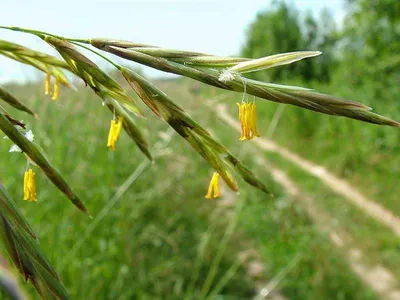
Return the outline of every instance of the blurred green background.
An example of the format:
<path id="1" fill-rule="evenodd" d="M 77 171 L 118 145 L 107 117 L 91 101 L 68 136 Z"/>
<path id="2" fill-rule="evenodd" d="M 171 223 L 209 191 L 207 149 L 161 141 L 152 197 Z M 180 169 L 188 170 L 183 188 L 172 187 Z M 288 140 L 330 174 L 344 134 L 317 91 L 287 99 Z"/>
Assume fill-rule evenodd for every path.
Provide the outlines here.
<path id="1" fill-rule="evenodd" d="M 235 195 L 222 186 L 223 198 L 211 201 L 204 198 L 212 170 L 182 139 L 146 109 L 147 120 L 137 121 L 146 130 L 156 161 L 151 165 L 124 132 L 113 153 L 105 147 L 111 115 L 91 91 L 82 87 L 78 92 L 62 89 L 59 101 L 53 102 L 43 96 L 43 83 L 9 84 L 4 86 L 41 116 L 36 120 L 13 110 L 13 115 L 25 121 L 35 134 L 35 140 L 45 151 L 51 162 L 59 169 L 76 192 L 84 199 L 94 219 L 89 219 L 75 209 L 38 169 L 37 176 L 38 203 L 22 202 L 22 180 L 26 162 L 22 154 L 8 153 L 10 141 L 0 140 L 0 179 L 21 208 L 37 233 L 41 246 L 74 299 L 253 299 L 272 289 L 266 299 L 399 299 L 400 258 L 398 233 L 330 189 L 320 180 L 303 171 L 277 153 L 266 153 L 253 142 L 240 142 L 238 133 L 222 121 L 216 112 L 216 103 L 224 103 L 234 118 L 241 95 L 210 88 L 187 79 L 157 79 L 154 83 L 185 108 L 270 186 L 276 196 L 274 200 L 240 182 L 240 194 Z M 328 9 L 318 15 L 300 12 L 292 3 L 276 1 L 268 9 L 260 11 L 247 29 L 246 40 L 239 55 L 254 58 L 277 53 L 301 50 L 321 50 L 323 55 L 291 65 L 253 74 L 254 78 L 265 81 L 309 87 L 321 92 L 359 101 L 374 108 L 377 113 L 400 120 L 400 2 L 395 0 L 372 1 L 364 0 L 347 0 L 343 24 L 336 24 Z M 259 127 L 261 134 L 346 180 L 364 195 L 395 215 L 399 215 L 400 133 L 397 128 L 381 127 L 348 119 L 328 116 L 257 99 Z M 284 172 L 312 202 L 317 214 L 310 214 L 310 204 L 289 192 L 271 177 L 271 165 L 260 162 L 260 157 Z M 343 243 L 335 243 L 334 233 L 347 237 Z M 38 298 L 28 284 L 22 284 L 34 300 Z"/>

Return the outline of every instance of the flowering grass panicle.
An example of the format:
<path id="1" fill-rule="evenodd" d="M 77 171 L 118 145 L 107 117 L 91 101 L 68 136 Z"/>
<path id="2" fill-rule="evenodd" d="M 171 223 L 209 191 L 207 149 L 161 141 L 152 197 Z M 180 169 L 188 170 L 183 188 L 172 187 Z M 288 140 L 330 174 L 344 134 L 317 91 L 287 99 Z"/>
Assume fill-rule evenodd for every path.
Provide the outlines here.
<path id="1" fill-rule="evenodd" d="M 116 150 L 116 144 L 123 128 L 148 159 L 152 160 L 148 141 L 135 121 L 145 117 L 140 105 L 144 104 L 158 117 L 164 120 L 196 152 L 215 170 L 209 185 L 206 198 L 211 199 L 220 197 L 219 176 L 234 191 L 238 191 L 239 184 L 232 174 L 237 174 L 245 182 L 268 195 L 268 199 L 272 197 L 268 187 L 221 143 L 216 139 L 186 111 L 152 83 L 133 71 L 116 63 L 103 55 L 102 51 L 163 71 L 184 76 L 218 88 L 251 95 L 260 99 L 293 105 L 319 113 L 350 118 L 370 123 L 400 127 L 400 123 L 374 113 L 364 104 L 334 96 L 319 93 L 310 89 L 263 82 L 245 78 L 244 74 L 289 64 L 322 54 L 318 51 L 302 51 L 277 54 L 261 58 L 223 57 L 198 52 L 169 49 L 125 41 L 120 41 L 109 39 L 76 39 L 63 37 L 44 32 L 16 27 L 0 26 L 1 29 L 12 30 L 36 35 L 57 50 L 62 59 L 42 53 L 8 41 L 0 40 L 0 54 L 21 63 L 32 66 L 45 74 L 45 94 L 56 100 L 59 96 L 59 84 L 72 87 L 64 72 L 70 72 L 82 80 L 101 100 L 113 115 L 106 146 L 111 150 Z M 59 279 L 57 274 L 40 251 L 36 238 L 29 225 L 0 183 L 0 233 L 4 235 L 2 239 L 13 262 L 26 280 L 30 280 L 42 298 L 68 299 L 68 294 Z M 46 157 L 43 150 L 30 137 L 23 123 L 17 120 L 0 105 L 0 129 L 31 162 L 36 165 L 59 190 L 79 209 L 88 214 L 85 205 Z M 240 141 L 248 140 L 258 137 L 256 103 L 244 101 L 237 103 L 241 128 Z M 107 61 L 118 70 L 143 103 L 137 103 L 136 99 L 119 83 L 83 54 L 80 49 L 89 50 Z M 35 174 L 29 167 L 24 174 L 24 201 L 37 201 Z M 0 87 L 0 99 L 20 110 L 35 116 L 33 112 L 20 101 Z M 54 76 L 53 92 L 51 90 L 51 81 Z"/>

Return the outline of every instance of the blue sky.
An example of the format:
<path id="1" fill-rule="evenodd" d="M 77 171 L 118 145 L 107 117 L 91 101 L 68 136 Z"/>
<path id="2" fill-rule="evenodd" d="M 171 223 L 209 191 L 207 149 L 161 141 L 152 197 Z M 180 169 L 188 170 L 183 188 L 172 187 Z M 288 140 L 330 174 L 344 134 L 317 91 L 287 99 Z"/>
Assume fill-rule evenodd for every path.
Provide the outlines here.
<path id="1" fill-rule="evenodd" d="M 259 11 L 268 9 L 273 1 L 249 0 L 117 0 L 78 1 L 74 0 L 60 2 L 54 1 L 24 1 L 0 0 L 2 15 L 0 23 L 7 26 L 17 26 L 37 29 L 71 37 L 109 37 L 179 49 L 193 50 L 220 55 L 228 55 L 238 53 L 244 41 L 246 29 Z M 33 69 L 0 57 L 0 83 L 12 80 L 22 81 L 33 79 L 36 73 Z M 300 11 L 310 10 L 314 13 L 318 13 L 323 7 L 329 8 L 339 22 L 343 16 L 343 5 L 341 0 L 330 0 L 326 1 L 312 0 L 293 0 L 291 1 Z M 0 38 L 16 42 L 34 49 L 54 54 L 54 50 L 37 38 L 24 34 L 0 30 Z M 161 75 L 156 71 L 145 71 L 152 76 Z"/>

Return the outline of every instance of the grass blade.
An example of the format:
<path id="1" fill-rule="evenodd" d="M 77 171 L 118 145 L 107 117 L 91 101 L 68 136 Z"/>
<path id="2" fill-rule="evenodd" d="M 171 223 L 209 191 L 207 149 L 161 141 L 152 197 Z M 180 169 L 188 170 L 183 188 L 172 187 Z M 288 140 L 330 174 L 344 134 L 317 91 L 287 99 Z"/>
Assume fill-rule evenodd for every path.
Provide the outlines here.
<path id="1" fill-rule="evenodd" d="M 4 215 L 6 215 L 18 226 L 19 226 L 26 231 L 25 232 L 31 236 L 32 238 L 36 239 L 36 237 L 32 229 L 24 217 L 22 213 L 11 198 L 9 194 L 7 192 L 2 184 L 0 182 L 0 213 Z"/>
<path id="2" fill-rule="evenodd" d="M 22 151 L 34 162 L 39 166 L 50 180 L 71 200 L 71 202 L 83 212 L 88 213 L 85 207 L 82 202 L 79 198 L 71 189 L 65 181 L 61 175 L 50 163 L 44 155 L 42 150 L 35 144 L 27 139 L 6 117 L 4 114 L 0 113 L 0 128 Z"/>
<path id="3" fill-rule="evenodd" d="M 197 152 L 219 173 L 225 182 L 232 190 L 237 191 L 238 187 L 235 180 L 228 169 L 228 165 L 232 166 L 242 177 L 249 184 L 269 194 L 267 187 L 256 178 L 254 174 L 242 165 L 241 162 L 230 153 L 227 148 L 214 139 L 204 128 L 191 118 L 189 114 L 171 100 L 167 95 L 157 88 L 144 78 L 128 69 L 121 67 L 121 72 L 127 81 L 142 99 L 156 114 L 162 118 L 181 136 L 191 145 L 193 149 Z"/>
<path id="4" fill-rule="evenodd" d="M 19 110 L 26 112 L 31 115 L 37 117 L 37 115 L 13 96 L 5 90 L 0 86 L 0 99 L 2 99 L 10 105 L 14 107 Z"/>

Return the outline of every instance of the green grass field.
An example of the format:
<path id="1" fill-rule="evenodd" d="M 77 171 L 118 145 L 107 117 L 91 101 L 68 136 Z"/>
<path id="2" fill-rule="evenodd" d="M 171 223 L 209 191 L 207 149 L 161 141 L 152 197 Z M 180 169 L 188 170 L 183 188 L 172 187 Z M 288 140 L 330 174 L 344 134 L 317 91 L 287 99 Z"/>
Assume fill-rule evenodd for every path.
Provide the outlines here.
<path id="1" fill-rule="evenodd" d="M 93 219 L 81 213 L 37 170 L 38 203 L 22 202 L 23 173 L 27 162 L 21 154 L 8 153 L 9 141 L 1 140 L 0 151 L 5 159 L 0 160 L 0 178 L 37 233 L 42 248 L 57 271 L 73 299 L 219 299 L 253 299 L 258 288 L 286 273 L 276 286 L 276 292 L 290 299 L 376 299 L 378 295 L 353 272 L 342 251 L 333 247 L 328 237 L 321 232 L 299 202 L 272 180 L 268 170 L 257 162 L 256 155 L 262 155 L 287 172 L 307 194 L 312 195 L 321 209 L 335 216 L 341 227 L 352 235 L 357 246 L 368 254 L 368 262 L 383 264 L 399 278 L 398 239 L 394 234 L 324 187 L 321 183 L 275 155 L 264 154 L 251 143 L 240 143 L 238 134 L 220 120 L 205 101 L 218 95 L 230 108 L 231 113 L 236 116 L 236 103 L 242 95 L 203 88 L 197 93 L 191 93 L 192 81 L 180 79 L 156 83 L 185 108 L 270 186 L 276 196 L 273 200 L 240 181 L 240 195 L 233 194 L 223 187 L 224 198 L 210 201 L 204 198 L 212 171 L 208 164 L 189 147 L 185 141 L 147 110 L 148 119 L 137 121 L 145 130 L 156 162 L 151 165 L 124 132 L 117 145 L 117 151 L 111 152 L 105 147 L 111 115 L 89 89 L 78 92 L 62 90 L 59 101 L 53 102 L 44 96 L 41 84 L 11 85 L 6 88 L 40 115 L 38 120 L 16 112 L 17 119 L 23 119 L 35 134 L 35 141 L 43 148 L 51 162 L 61 171 L 72 188 L 84 199 Z M 324 116 L 287 106 L 271 138 L 306 158 L 323 165 L 336 174 L 347 179 L 365 194 L 396 214 L 400 214 L 397 203 L 400 187 L 397 183 L 400 172 L 400 132 L 397 128 L 381 127 L 347 119 Z M 394 100 L 400 91 L 398 87 L 387 88 L 379 95 L 363 87 L 353 90 L 331 86 L 317 86 L 318 90 L 360 101 L 375 108 L 378 113 L 400 119 L 400 107 Z M 277 104 L 258 100 L 260 132 L 265 135 L 276 110 Z M 264 269 L 255 277 L 248 270 L 248 264 L 255 256 Z M 34 299 L 38 298 L 28 284 L 23 284 Z M 220 204 L 226 200 L 233 202 L 232 208 Z M 245 253 L 257 253 L 244 260 Z"/>

